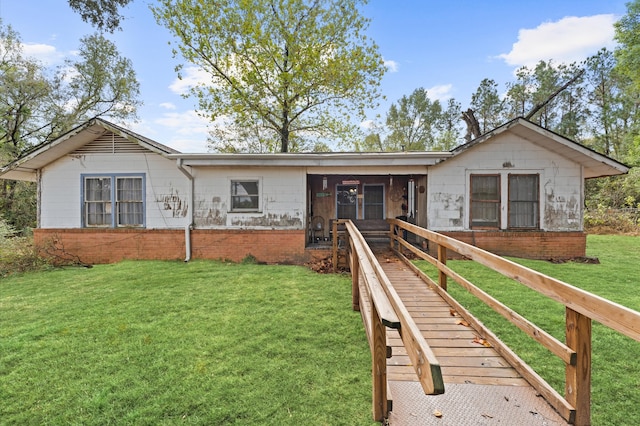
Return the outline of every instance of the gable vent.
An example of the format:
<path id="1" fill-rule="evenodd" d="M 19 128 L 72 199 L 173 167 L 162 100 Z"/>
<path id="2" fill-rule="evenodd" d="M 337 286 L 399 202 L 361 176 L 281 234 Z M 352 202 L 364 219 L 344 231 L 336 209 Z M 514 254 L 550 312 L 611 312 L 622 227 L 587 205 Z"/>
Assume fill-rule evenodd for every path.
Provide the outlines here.
<path id="1" fill-rule="evenodd" d="M 138 153 L 149 152 L 149 150 L 118 135 L 111 132 L 107 132 L 94 140 L 75 150 L 73 154 L 107 154 L 130 153 Z"/>

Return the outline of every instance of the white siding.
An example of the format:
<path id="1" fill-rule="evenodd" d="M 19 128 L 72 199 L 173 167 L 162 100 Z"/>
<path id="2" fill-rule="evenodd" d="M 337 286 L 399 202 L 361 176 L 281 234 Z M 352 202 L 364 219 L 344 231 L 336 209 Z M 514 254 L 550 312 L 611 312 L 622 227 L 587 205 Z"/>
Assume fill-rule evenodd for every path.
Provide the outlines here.
<path id="1" fill-rule="evenodd" d="M 82 174 L 107 174 L 132 173 L 145 175 L 146 228 L 184 228 L 189 222 L 189 183 L 186 177 L 178 170 L 174 161 L 166 159 L 157 154 L 149 152 L 144 154 L 87 154 L 66 156 L 43 168 L 41 176 L 41 203 L 40 228 L 78 228 L 82 227 L 81 178 Z"/>
<path id="2" fill-rule="evenodd" d="M 195 179 L 195 213 L 194 222 L 197 228 L 277 229 L 304 229 L 306 205 L 306 176 L 304 168 L 242 168 L 199 168 L 194 171 Z M 258 180 L 260 187 L 260 212 L 231 212 L 231 180 Z"/>
<path id="3" fill-rule="evenodd" d="M 467 151 L 430 169 L 428 183 L 428 227 L 433 230 L 448 231 L 469 230 L 469 183 L 471 174 L 499 174 L 501 178 L 501 229 L 507 229 L 507 196 L 508 186 L 507 179 L 509 174 L 540 174 L 540 229 L 548 231 L 571 231 L 582 230 L 582 206 L 583 180 L 581 166 L 567 159 L 507 132 L 493 139 L 472 147 Z"/>

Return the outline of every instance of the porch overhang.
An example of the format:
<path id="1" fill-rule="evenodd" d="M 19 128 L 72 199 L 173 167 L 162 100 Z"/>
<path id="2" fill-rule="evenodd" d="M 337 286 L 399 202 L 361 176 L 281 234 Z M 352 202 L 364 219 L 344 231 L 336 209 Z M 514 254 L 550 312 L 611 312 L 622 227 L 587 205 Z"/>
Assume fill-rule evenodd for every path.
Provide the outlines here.
<path id="1" fill-rule="evenodd" d="M 415 168 L 424 171 L 424 167 L 437 164 L 452 156 L 451 152 L 409 152 L 375 153 L 298 153 L 242 154 L 173 154 L 167 155 L 168 158 L 181 159 L 183 165 L 194 167 L 218 166 L 223 167 L 306 167 L 314 173 L 324 173 L 330 170 L 335 173 L 354 173 L 354 168 L 358 168 L 358 173 L 369 173 L 369 171 L 393 168 L 404 170 Z"/>

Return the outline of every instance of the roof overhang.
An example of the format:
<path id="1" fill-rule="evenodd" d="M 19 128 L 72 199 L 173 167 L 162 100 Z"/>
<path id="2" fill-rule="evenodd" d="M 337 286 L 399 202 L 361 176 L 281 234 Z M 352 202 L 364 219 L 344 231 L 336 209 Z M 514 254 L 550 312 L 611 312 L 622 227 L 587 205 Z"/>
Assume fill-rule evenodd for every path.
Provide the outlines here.
<path id="1" fill-rule="evenodd" d="M 143 137 L 104 120 L 96 118 L 88 121 L 54 140 L 37 146 L 32 149 L 13 162 L 0 169 L 0 178 L 5 179 L 29 181 L 36 181 L 37 171 L 63 156 L 71 153 L 105 133 L 110 132 L 117 134 L 154 152 L 163 155 L 179 152 L 156 142 Z"/>
<path id="2" fill-rule="evenodd" d="M 409 152 L 375 153 L 368 152 L 366 153 L 287 153 L 253 154 L 172 154 L 166 157 L 178 160 L 183 166 L 200 167 L 305 167 L 311 172 L 314 168 L 318 172 L 327 173 L 334 169 L 337 174 L 349 169 L 355 174 L 357 169 L 370 171 L 377 169 L 382 173 L 389 173 L 389 169 L 402 169 L 409 173 L 414 169 L 424 171 L 425 167 L 437 164 L 452 156 L 451 152 Z"/>
<path id="3" fill-rule="evenodd" d="M 503 133 L 508 132 L 531 142 L 541 147 L 582 165 L 585 178 L 593 178 L 625 174 L 629 171 L 629 167 L 611 158 L 601 154 L 573 141 L 539 126 L 523 118 L 517 118 L 470 142 L 452 150 L 453 156 L 458 155 L 477 145 L 493 138 Z"/>

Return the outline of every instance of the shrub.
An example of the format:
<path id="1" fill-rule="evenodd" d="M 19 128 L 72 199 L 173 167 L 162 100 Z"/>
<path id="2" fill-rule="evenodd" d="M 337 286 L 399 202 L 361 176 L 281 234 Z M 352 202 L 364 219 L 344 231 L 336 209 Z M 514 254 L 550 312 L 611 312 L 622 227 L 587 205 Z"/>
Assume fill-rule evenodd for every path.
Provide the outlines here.
<path id="1" fill-rule="evenodd" d="M 48 265 L 47 261 L 39 255 L 37 250 L 34 246 L 32 236 L 18 236 L 18 232 L 4 220 L 0 217 L 0 277 L 4 277 L 10 274 L 20 272 L 41 269 Z"/>
<path id="2" fill-rule="evenodd" d="M 585 211 L 584 218 L 584 227 L 586 232 L 594 234 L 640 234 L 640 209 L 635 208 L 617 209 L 609 208 L 599 204 L 596 209 L 589 209 Z"/>

